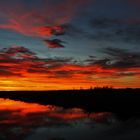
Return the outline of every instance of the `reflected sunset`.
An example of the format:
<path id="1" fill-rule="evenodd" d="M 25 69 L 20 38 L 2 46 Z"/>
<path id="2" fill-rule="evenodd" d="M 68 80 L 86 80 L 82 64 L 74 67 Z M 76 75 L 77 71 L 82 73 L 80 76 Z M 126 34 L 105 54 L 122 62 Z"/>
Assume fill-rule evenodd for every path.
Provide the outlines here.
<path id="1" fill-rule="evenodd" d="M 40 124 L 47 123 L 46 118 L 54 119 L 67 120 L 65 121 L 71 120 L 84 119 L 88 118 L 96 120 L 104 119 L 110 116 L 112 114 L 110 113 L 105 112 L 103 113 L 94 113 L 88 114 L 84 112 L 84 110 L 76 108 L 70 109 L 63 109 L 62 107 L 58 107 L 50 105 L 42 105 L 35 103 L 27 103 L 19 101 L 16 101 L 8 99 L 2 99 L 1 97 L 0 102 L 0 114 L 5 112 L 5 117 L 0 118 L 0 124 L 5 124 L 9 123 L 13 124 L 14 123 L 19 125 L 23 124 L 28 125 L 33 123 L 33 125 L 37 124 L 38 123 L 33 121 L 38 121 L 39 118 L 41 120 Z M 32 118 L 32 115 L 38 117 L 38 120 L 36 117 L 36 120 L 30 120 L 30 115 Z M 25 124 L 27 123 L 29 123 L 29 124 Z M 42 117 L 42 121 L 41 119 Z"/>

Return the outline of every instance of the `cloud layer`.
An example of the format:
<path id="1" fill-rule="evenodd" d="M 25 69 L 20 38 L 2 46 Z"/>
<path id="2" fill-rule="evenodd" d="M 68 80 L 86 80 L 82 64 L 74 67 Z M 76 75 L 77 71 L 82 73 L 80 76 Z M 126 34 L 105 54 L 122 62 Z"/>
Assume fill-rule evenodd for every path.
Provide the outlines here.
<path id="1" fill-rule="evenodd" d="M 82 63 L 77 61 L 77 62 L 71 58 L 56 57 L 52 58 L 40 58 L 34 53 L 28 49 L 24 47 L 16 46 L 14 46 L 10 48 L 5 48 L 0 51 L 0 76 L 4 79 L 8 77 L 14 79 L 21 78 L 22 80 L 24 79 L 27 83 L 30 82 L 36 85 L 36 82 L 42 81 L 44 83 L 43 86 L 45 86 L 44 82 L 49 80 L 51 84 L 62 85 L 68 84 L 71 88 L 75 82 L 77 86 L 81 85 L 81 86 L 85 85 L 89 87 L 89 85 L 96 85 L 95 82 L 98 82 L 98 79 L 102 79 L 103 83 L 106 78 L 106 82 L 102 84 L 104 85 L 107 81 L 108 85 L 112 79 L 113 82 L 113 79 L 118 78 L 118 82 L 120 78 L 123 78 L 124 82 L 126 77 L 140 78 L 140 60 L 139 53 L 135 52 L 129 52 L 125 50 L 121 50 L 117 49 L 109 48 L 104 49 L 103 51 L 107 56 L 108 57 L 102 59 L 98 59 L 95 57 L 90 56 L 87 60 L 83 61 Z M 14 84 L 16 87 L 16 83 L 12 83 Z M 115 85 L 113 84 L 113 86 L 117 86 Z M 25 85 L 28 86 L 30 85 Z"/>
<path id="2" fill-rule="evenodd" d="M 78 1 L 70 0 L 62 0 L 62 1 L 58 3 L 54 1 L 52 2 L 49 0 L 43 0 L 34 2 L 34 5 L 28 5 L 21 0 L 18 1 L 16 0 L 9 6 L 7 5 L 7 1 L 5 2 L 1 1 L 0 3 L 1 7 L 0 5 L 1 18 L 4 22 L 0 23 L 0 28 L 3 29 L 9 29 L 24 34 L 24 35 L 33 36 L 45 37 L 55 35 L 63 34 L 63 30 L 61 26 L 62 25 L 72 20 L 76 13 L 78 8 L 79 8 L 85 4 L 89 2 L 88 1 L 82 0 L 76 0 Z"/>

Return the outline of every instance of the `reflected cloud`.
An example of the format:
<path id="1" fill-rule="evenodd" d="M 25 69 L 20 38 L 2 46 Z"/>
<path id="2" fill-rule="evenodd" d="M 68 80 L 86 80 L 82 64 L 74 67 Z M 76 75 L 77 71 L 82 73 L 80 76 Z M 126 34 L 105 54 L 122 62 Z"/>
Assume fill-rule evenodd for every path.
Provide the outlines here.
<path id="1" fill-rule="evenodd" d="M 114 136 L 117 136 L 119 140 L 126 140 L 130 135 L 130 138 L 134 138 L 135 134 L 139 139 L 139 129 L 138 125 L 140 121 L 137 119 L 130 119 L 123 122 L 117 118 L 114 114 L 106 112 L 87 113 L 83 110 L 78 108 L 66 109 L 59 107 L 51 105 L 42 105 L 35 103 L 28 103 L 6 99 L 1 98 L 0 101 L 0 139 L 3 140 L 12 139 L 17 140 L 21 139 L 28 140 L 33 140 L 31 139 L 38 140 L 76 140 L 78 139 L 83 140 L 87 139 L 88 140 L 94 139 L 97 140 L 106 138 L 106 139 L 110 140 L 114 139 Z"/>
<path id="2" fill-rule="evenodd" d="M 16 101 L 8 99 L 0 99 L 0 125 L 3 129 L 1 131 L 0 138 L 4 137 L 9 138 L 16 136 L 13 138 L 17 139 L 21 136 L 25 137 L 38 129 L 44 128 L 49 129 L 53 129 L 57 132 L 58 128 L 60 129 L 65 127 L 67 129 L 73 128 L 74 129 L 80 125 L 81 125 L 82 120 L 85 124 L 90 126 L 88 127 L 92 127 L 88 124 L 90 122 L 95 123 L 95 122 L 103 119 L 106 120 L 111 116 L 111 114 L 106 112 L 104 113 L 93 113 L 89 114 L 84 111 L 84 110 L 76 108 L 70 109 L 65 109 L 61 107 L 58 107 L 50 105 L 46 105 L 46 106 L 34 103 L 27 103 L 19 101 Z M 8 136 L 5 134 L 9 132 Z M 53 140 L 55 138 L 49 137 Z"/>
<path id="3" fill-rule="evenodd" d="M 2 114 L 0 118 L 0 124 L 10 124 L 17 123 L 17 122 L 22 124 L 24 122 L 19 120 L 26 120 L 26 118 L 31 118 L 30 122 L 31 121 L 33 124 L 34 119 L 39 120 L 37 119 L 41 119 L 41 115 L 42 116 L 46 118 L 38 121 L 45 121 L 47 116 L 47 119 L 53 119 L 68 120 L 73 120 L 87 118 L 91 118 L 96 120 L 102 118 L 106 117 L 112 114 L 108 113 L 93 113 L 89 114 L 84 111 L 84 110 L 76 108 L 70 109 L 65 109 L 61 107 L 58 107 L 50 105 L 42 105 L 34 103 L 27 103 L 19 101 L 16 101 L 8 99 L 0 99 L 0 114 Z M 25 125 L 25 122 L 24 123 Z"/>

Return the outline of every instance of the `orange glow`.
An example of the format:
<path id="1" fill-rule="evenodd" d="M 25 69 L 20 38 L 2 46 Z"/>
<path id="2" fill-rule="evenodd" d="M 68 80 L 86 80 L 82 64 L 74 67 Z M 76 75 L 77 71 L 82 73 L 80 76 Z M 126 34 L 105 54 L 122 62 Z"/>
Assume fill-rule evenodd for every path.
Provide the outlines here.
<path id="1" fill-rule="evenodd" d="M 13 90 L 56 90 L 77 89 L 81 88 L 85 89 L 89 89 L 91 87 L 96 87 L 111 86 L 119 88 L 122 87 L 132 87 L 134 88 L 139 87 L 140 69 L 140 68 L 124 68 L 110 67 L 104 68 L 104 66 L 94 63 L 96 64 L 90 64 L 86 63 L 82 64 L 74 63 L 68 60 L 62 59 L 41 59 L 28 49 L 23 47 L 17 47 L 15 46 L 10 48 L 6 51 L 5 52 L 1 51 L 0 53 L 1 57 L 0 58 L 1 62 L 0 65 L 1 69 L 0 74 L 0 90 L 4 90 L 8 91 Z"/>
<path id="2" fill-rule="evenodd" d="M 5 110 L 14 111 L 19 110 L 18 115 L 24 116 L 25 115 L 29 113 L 42 112 L 46 111 L 44 112 L 46 112 L 50 110 L 50 109 L 53 110 L 53 107 L 49 106 L 45 106 L 37 104 L 30 104 L 18 101 L 15 101 L 7 99 L 0 99 L 0 111 Z"/>
<path id="3" fill-rule="evenodd" d="M 121 77 L 116 77 L 112 75 L 120 72 L 118 71 L 120 70 L 107 69 L 105 70 L 99 67 L 78 66 L 74 66 L 70 65 L 55 69 L 56 68 L 52 69 L 48 74 L 47 71 L 42 73 L 41 71 L 36 73 L 30 73 L 25 70 L 20 71 L 18 67 L 22 67 L 21 66 L 16 64 L 15 63 L 16 67 L 12 69 L 18 74 L 21 74 L 22 76 L 15 75 L 5 76 L 1 76 L 0 79 L 0 90 L 4 90 L 8 91 L 13 90 L 59 90 L 74 89 L 78 89 L 82 88 L 87 89 L 91 87 L 95 87 L 110 86 L 121 88 L 130 87 L 139 87 L 139 80 L 140 76 L 138 75 L 130 77 L 129 76 Z M 72 75 L 68 76 L 60 76 L 55 74 L 58 72 L 63 70 L 66 71 L 71 71 L 75 72 Z M 140 70 L 138 69 L 131 69 L 127 71 L 130 72 L 139 72 Z M 24 68 L 29 68 L 28 63 L 26 63 L 25 65 L 24 63 Z M 7 64 L 3 64 L 7 66 L 9 65 Z M 18 72 L 17 70 L 13 69 L 18 69 Z"/>

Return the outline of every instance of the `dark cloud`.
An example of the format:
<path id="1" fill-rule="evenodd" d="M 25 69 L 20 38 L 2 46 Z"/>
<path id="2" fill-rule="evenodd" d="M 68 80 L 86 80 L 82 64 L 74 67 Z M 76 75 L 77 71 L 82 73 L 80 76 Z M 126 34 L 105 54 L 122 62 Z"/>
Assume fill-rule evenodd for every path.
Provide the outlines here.
<path id="1" fill-rule="evenodd" d="M 126 50 L 120 49 L 108 48 L 104 50 L 105 53 L 109 55 L 115 60 L 117 61 L 111 64 L 113 67 L 128 68 L 140 67 L 140 55 L 139 55 L 140 53 L 135 51 L 136 52 L 130 52 Z"/>
<path id="2" fill-rule="evenodd" d="M 28 51 L 30 50 L 22 46 L 13 46 L 13 47 L 6 49 L 3 50 L 3 52 L 5 52 L 9 54 L 23 53 L 33 54 L 35 53 L 33 53 L 30 51 Z"/>
<path id="3" fill-rule="evenodd" d="M 22 76 L 20 74 L 16 73 L 13 72 L 9 70 L 3 69 L 0 68 L 0 75 L 3 76 L 9 77 L 10 76 Z"/>
<path id="4" fill-rule="evenodd" d="M 84 36 L 84 37 L 87 36 L 88 36 L 88 32 L 85 30 L 72 24 L 66 24 L 62 26 L 65 30 L 66 31 L 65 34 L 66 35 L 73 37 L 77 36 L 76 37 L 76 38 Z"/>
<path id="5" fill-rule="evenodd" d="M 140 75 L 140 72 L 121 72 L 116 75 L 118 77 L 131 76 L 135 76 Z"/>
<path id="6" fill-rule="evenodd" d="M 65 43 L 64 42 L 58 39 L 51 39 L 53 40 L 49 39 L 47 39 L 43 41 L 47 44 L 48 49 L 49 48 L 64 48 L 65 46 L 61 43 Z"/>
<path id="7" fill-rule="evenodd" d="M 36 54 L 32 52 L 28 49 L 24 47 L 20 46 L 13 46 L 9 48 L 5 48 L 1 50 L 0 51 L 1 56 L 0 59 L 4 59 L 5 58 L 6 59 L 7 57 L 7 59 L 11 57 L 17 57 L 25 59 L 26 58 L 30 58 Z"/>
<path id="8" fill-rule="evenodd" d="M 93 28 L 112 28 L 113 26 L 117 26 L 121 25 L 121 23 L 119 19 L 115 19 L 103 18 L 95 18 L 91 20 L 90 23 Z"/>
<path id="9" fill-rule="evenodd" d="M 140 4 L 140 0 L 129 0 L 126 2 L 130 2 L 128 3 L 133 4 L 139 6 Z"/>
<path id="10" fill-rule="evenodd" d="M 49 58 L 40 58 L 34 53 L 28 49 L 24 47 L 16 46 L 14 47 L 6 48 L 1 50 L 0 53 L 0 75 L 3 76 L 22 76 L 22 73 L 24 76 L 24 72 L 33 73 L 51 73 L 50 70 L 54 70 L 60 68 L 58 67 L 63 67 L 65 64 L 72 63 L 72 58 L 59 57 Z"/>
<path id="11" fill-rule="evenodd" d="M 90 25 L 94 32 L 93 34 L 89 34 L 89 38 L 93 38 L 98 40 L 120 40 L 130 42 L 134 41 L 139 42 L 140 38 L 140 20 L 138 19 L 127 19 L 111 18 L 107 18 L 101 17 L 103 18 L 95 18 L 90 21 Z"/>
<path id="12" fill-rule="evenodd" d="M 94 57 L 87 60 L 90 64 L 95 64 L 93 65 L 97 64 L 100 65 L 104 68 L 114 68 L 119 69 L 123 68 L 121 69 L 134 68 L 140 68 L 140 55 L 139 55 L 140 53 L 135 51 L 136 52 L 131 52 L 123 49 L 113 48 L 105 48 L 105 49 L 101 51 L 107 55 L 107 58 L 100 59 L 98 60 L 95 58 Z"/>

